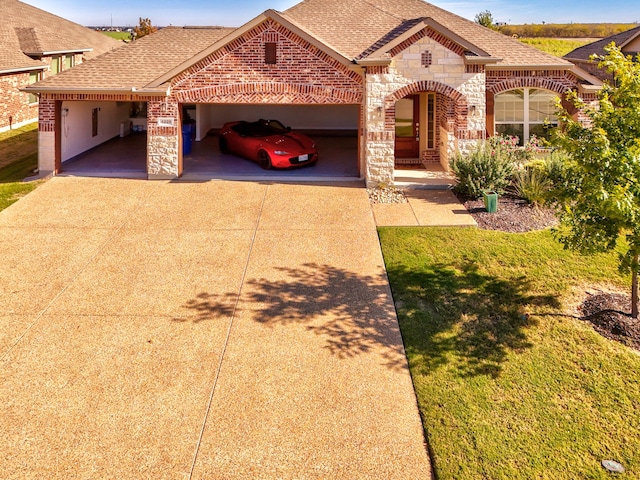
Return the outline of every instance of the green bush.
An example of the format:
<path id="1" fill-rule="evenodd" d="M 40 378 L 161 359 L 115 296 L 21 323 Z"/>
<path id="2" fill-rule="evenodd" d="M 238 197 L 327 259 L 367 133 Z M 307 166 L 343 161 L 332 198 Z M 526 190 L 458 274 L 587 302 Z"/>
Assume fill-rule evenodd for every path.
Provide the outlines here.
<path id="1" fill-rule="evenodd" d="M 457 179 L 456 192 L 476 198 L 481 196 L 483 190 L 492 190 L 501 194 L 510 183 L 514 170 L 514 158 L 507 148 L 494 141 L 479 142 L 475 149 L 467 154 L 457 153 L 450 163 L 451 168 Z"/>
<path id="2" fill-rule="evenodd" d="M 513 185 L 516 195 L 533 205 L 542 205 L 546 203 L 552 186 L 551 181 L 544 170 L 536 168 L 532 165 L 520 169 L 515 172 Z"/>
<path id="3" fill-rule="evenodd" d="M 544 157 L 533 160 L 521 166 L 515 173 L 513 179 L 513 183 L 514 193 L 521 198 L 534 205 L 553 204 L 562 187 L 568 181 L 566 157 L 560 152 L 554 150 Z"/>

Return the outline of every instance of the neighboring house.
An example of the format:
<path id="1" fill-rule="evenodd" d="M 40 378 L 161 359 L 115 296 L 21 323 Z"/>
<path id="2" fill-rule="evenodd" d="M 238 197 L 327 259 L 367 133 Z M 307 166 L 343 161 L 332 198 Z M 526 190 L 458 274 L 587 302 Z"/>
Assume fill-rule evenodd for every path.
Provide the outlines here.
<path id="1" fill-rule="evenodd" d="M 166 28 L 107 55 L 25 89 L 41 95 L 39 168 L 42 174 L 64 171 L 63 161 L 129 130 L 129 126 L 146 131 L 147 178 L 179 178 L 184 172 L 181 126 L 187 108 L 196 122 L 197 140 L 220 128 L 225 121 L 270 115 L 283 118 L 295 127 L 313 130 L 353 132 L 357 151 L 357 173 L 370 185 L 393 182 L 395 166 L 439 162 L 446 167 L 454 152 L 467 149 L 493 133 L 516 133 L 523 141 L 533 134 L 543 134 L 546 122 L 556 123 L 554 99 L 573 89 L 588 102 L 594 101 L 601 83 L 566 60 L 554 57 L 420 0 L 306 0 L 283 12 L 268 10 L 240 28 Z"/>
<path id="2" fill-rule="evenodd" d="M 70 68 L 86 59 L 92 58 L 119 47 L 122 43 L 97 32 L 16 0 L 0 0 L 0 132 L 38 120 L 38 99 L 36 95 L 22 92 L 21 88 Z"/>
<path id="3" fill-rule="evenodd" d="M 602 80 L 612 80 L 611 74 L 605 70 L 598 67 L 599 60 L 591 60 L 592 55 L 601 56 L 607 55 L 603 48 L 613 42 L 618 46 L 624 54 L 629 55 L 635 58 L 640 52 L 640 25 L 624 32 L 610 36 L 578 48 L 564 56 L 564 59 L 570 61 L 583 70 Z"/>

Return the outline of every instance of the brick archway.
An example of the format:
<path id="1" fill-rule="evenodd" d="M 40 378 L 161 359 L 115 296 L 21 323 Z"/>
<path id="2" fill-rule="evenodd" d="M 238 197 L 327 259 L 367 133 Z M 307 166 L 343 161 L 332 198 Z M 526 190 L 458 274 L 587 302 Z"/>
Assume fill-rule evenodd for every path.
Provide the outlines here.
<path id="1" fill-rule="evenodd" d="M 340 104 L 360 104 L 362 100 L 362 91 L 358 89 L 341 89 L 329 86 L 316 86 L 304 84 L 280 83 L 269 82 L 259 83 L 252 82 L 221 85 L 212 85 L 185 91 L 179 91 L 175 93 L 176 100 L 181 103 L 258 104 L 270 103 L 275 104 L 298 104 L 302 105 L 315 104 L 321 105 Z"/>
<path id="2" fill-rule="evenodd" d="M 468 103 L 466 98 L 462 93 L 447 85 L 439 82 L 431 81 L 420 81 L 400 88 L 385 98 L 385 130 L 390 131 L 395 129 L 395 105 L 397 101 L 409 95 L 421 92 L 432 92 L 443 95 L 453 102 L 453 111 L 449 114 L 455 118 L 449 118 L 449 121 L 454 123 L 456 136 L 467 128 L 467 119 L 469 112 Z"/>
<path id="3" fill-rule="evenodd" d="M 572 87 L 560 82 L 548 78 L 532 77 L 516 77 L 496 83 L 487 87 L 487 92 L 496 95 L 508 91 L 523 88 L 536 88 L 551 91 L 561 96 L 571 89 Z"/>

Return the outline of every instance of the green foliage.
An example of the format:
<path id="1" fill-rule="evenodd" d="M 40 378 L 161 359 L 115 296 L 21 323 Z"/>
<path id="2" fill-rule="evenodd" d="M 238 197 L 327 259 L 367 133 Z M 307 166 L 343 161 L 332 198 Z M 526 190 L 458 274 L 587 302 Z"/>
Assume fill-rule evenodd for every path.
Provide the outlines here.
<path id="1" fill-rule="evenodd" d="M 133 34 L 129 32 L 104 31 L 103 34 L 117 40 L 128 41 L 132 40 L 133 36 Z"/>
<path id="2" fill-rule="evenodd" d="M 495 141 L 480 142 L 469 154 L 457 153 L 450 163 L 451 168 L 457 179 L 456 191 L 474 197 L 479 197 L 483 190 L 492 190 L 502 194 L 505 188 L 509 185 L 511 177 L 514 171 L 514 157 L 508 148 Z"/>
<path id="3" fill-rule="evenodd" d="M 570 24 L 536 24 L 514 25 L 505 25 L 500 27 L 500 32 L 506 35 L 530 38 L 536 37 L 559 38 L 603 38 L 637 27 L 637 24 L 626 23 L 622 24 L 610 23 L 583 24 L 575 23 Z"/>
<path id="4" fill-rule="evenodd" d="M 569 181 L 567 175 L 566 160 L 562 153 L 556 150 L 553 150 L 542 157 L 533 160 L 521 166 L 514 175 L 513 187 L 516 195 L 534 205 L 540 205 L 557 203 L 558 196 L 563 194 L 565 190 L 565 186 Z"/>
<path id="5" fill-rule="evenodd" d="M 640 399 L 640 356 L 630 349 L 600 336 L 588 324 L 566 313 L 576 301 L 574 292 L 603 283 L 623 286 L 629 278 L 618 273 L 615 252 L 587 258 L 562 248 L 549 231 L 513 234 L 473 228 L 380 228 L 380 239 L 427 439 L 432 455 L 434 469 L 437 479 L 552 479 L 556 480 L 613 478 L 601 467 L 600 460 L 611 457 L 623 463 L 627 472 L 620 479 L 640 478 L 640 418 L 636 412 Z"/>
<path id="6" fill-rule="evenodd" d="M 140 17 L 138 26 L 134 27 L 133 38 L 138 39 L 155 32 L 158 30 L 157 27 L 153 26 L 151 20 L 148 18 L 144 18 Z"/>
<path id="7" fill-rule="evenodd" d="M 563 227 L 557 236 L 565 246 L 586 253 L 605 251 L 615 248 L 621 235 L 625 235 L 628 248 L 620 255 L 620 268 L 634 272 L 634 281 L 639 270 L 640 244 L 640 63 L 625 55 L 612 44 L 605 48 L 607 55 L 601 59 L 600 66 L 614 74 L 616 86 L 606 85 L 599 94 L 599 108 L 586 107 L 574 93 L 568 96 L 577 106 L 582 108 L 589 121 L 584 124 L 577 121 L 565 110 L 560 115 L 564 128 L 556 134 L 556 142 L 568 155 L 568 177 L 572 181 L 564 183 L 564 191 L 557 199 L 563 207 L 561 221 Z M 637 290 L 632 288 L 634 318 L 637 315 Z"/>
<path id="8" fill-rule="evenodd" d="M 474 19 L 475 22 L 485 27 L 491 29 L 496 30 L 499 28 L 495 24 L 492 14 L 488 9 L 477 14 Z"/>
<path id="9" fill-rule="evenodd" d="M 534 168 L 526 166 L 517 170 L 514 175 L 514 189 L 517 196 L 527 201 L 527 203 L 534 205 L 543 205 L 547 200 L 552 184 L 545 171 L 541 169 Z"/>

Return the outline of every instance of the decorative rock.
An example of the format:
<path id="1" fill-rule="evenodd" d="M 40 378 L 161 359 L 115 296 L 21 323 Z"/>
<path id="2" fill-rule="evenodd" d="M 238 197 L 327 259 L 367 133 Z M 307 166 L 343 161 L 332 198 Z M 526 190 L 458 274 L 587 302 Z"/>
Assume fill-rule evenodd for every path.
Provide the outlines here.
<path id="1" fill-rule="evenodd" d="M 601 465 L 608 471 L 614 473 L 624 473 L 625 471 L 624 467 L 618 462 L 617 462 L 613 460 L 602 460 Z"/>

